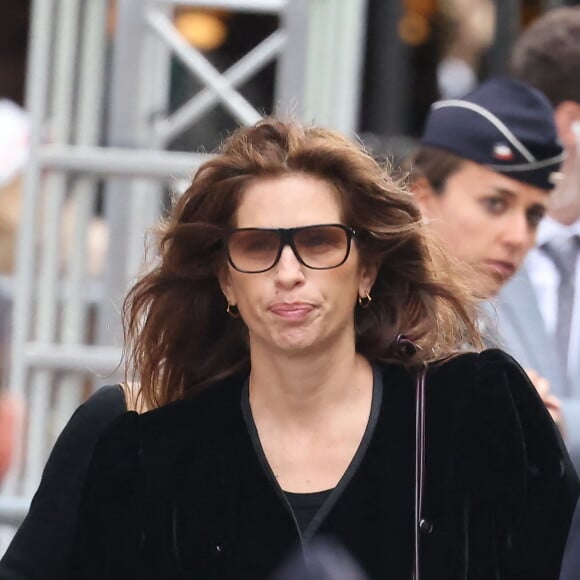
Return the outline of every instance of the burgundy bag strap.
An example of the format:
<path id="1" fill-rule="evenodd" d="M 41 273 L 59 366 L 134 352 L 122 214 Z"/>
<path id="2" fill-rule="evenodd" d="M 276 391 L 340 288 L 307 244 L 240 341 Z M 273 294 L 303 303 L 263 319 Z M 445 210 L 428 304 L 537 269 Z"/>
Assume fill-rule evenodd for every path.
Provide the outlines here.
<path id="1" fill-rule="evenodd" d="M 420 544 L 420 529 L 422 517 L 422 505 L 424 489 L 425 471 L 425 391 L 427 368 L 426 364 L 418 370 L 416 380 L 416 411 L 415 415 L 416 419 L 415 444 L 415 487 L 414 510 L 414 556 L 412 580 L 420 580 L 420 556 L 419 552 Z"/>

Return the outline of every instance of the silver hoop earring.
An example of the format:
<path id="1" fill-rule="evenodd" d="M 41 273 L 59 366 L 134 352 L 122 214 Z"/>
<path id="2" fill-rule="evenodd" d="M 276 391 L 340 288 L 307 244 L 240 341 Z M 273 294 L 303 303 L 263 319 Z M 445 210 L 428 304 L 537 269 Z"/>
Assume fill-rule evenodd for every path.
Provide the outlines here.
<path id="1" fill-rule="evenodd" d="M 358 303 L 360 307 L 364 309 L 368 308 L 371 302 L 372 302 L 372 298 L 369 292 L 367 290 L 366 293 L 364 297 L 359 296 L 358 299 Z"/>
<path id="2" fill-rule="evenodd" d="M 239 318 L 240 316 L 238 308 L 236 305 L 228 303 L 226 310 L 227 313 L 233 318 Z"/>

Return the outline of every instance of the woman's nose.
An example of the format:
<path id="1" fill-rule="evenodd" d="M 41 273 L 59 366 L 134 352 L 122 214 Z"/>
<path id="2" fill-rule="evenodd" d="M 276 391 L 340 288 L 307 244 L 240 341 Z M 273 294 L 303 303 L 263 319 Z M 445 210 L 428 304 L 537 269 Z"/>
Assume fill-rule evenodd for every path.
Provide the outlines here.
<path id="1" fill-rule="evenodd" d="M 292 285 L 304 279 L 304 267 L 299 261 L 290 245 L 286 245 L 282 250 L 279 261 L 275 267 L 276 279 L 282 284 L 290 284 Z"/>

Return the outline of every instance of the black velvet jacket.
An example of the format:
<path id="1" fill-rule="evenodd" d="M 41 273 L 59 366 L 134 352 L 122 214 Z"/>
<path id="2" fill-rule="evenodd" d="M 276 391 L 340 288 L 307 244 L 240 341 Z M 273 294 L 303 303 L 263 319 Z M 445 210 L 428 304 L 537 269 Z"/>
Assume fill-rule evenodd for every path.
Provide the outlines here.
<path id="1" fill-rule="evenodd" d="M 414 376 L 400 366 L 382 366 L 384 389 L 374 428 L 363 450 L 304 535 L 299 533 L 293 515 L 254 438 L 242 408 L 243 381 L 234 379 L 217 384 L 195 397 L 143 414 L 125 413 L 105 432 L 95 452 L 81 507 L 70 576 L 76 580 L 129 579 L 259 580 L 270 578 L 292 551 L 321 535 L 343 544 L 372 580 L 409 580 L 412 570 L 415 414 Z M 426 396 L 426 483 L 422 517 L 428 520 L 420 541 L 421 580 L 556 580 L 571 518 L 578 493 L 578 482 L 556 429 L 539 398 L 517 363 L 498 350 L 462 355 L 428 371 Z"/>

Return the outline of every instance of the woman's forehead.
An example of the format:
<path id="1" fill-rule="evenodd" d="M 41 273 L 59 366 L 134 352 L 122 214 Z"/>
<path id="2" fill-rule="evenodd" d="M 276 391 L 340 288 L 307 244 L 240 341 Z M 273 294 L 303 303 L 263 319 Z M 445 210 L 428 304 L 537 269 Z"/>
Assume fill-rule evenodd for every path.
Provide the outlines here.
<path id="1" fill-rule="evenodd" d="M 311 176 L 298 174 L 260 179 L 254 181 L 246 187 L 241 195 L 235 218 L 237 227 L 294 227 L 319 223 L 335 223 L 341 221 L 342 209 L 338 192 L 332 184 L 322 179 Z"/>

